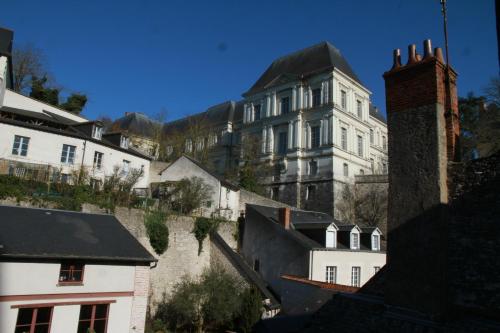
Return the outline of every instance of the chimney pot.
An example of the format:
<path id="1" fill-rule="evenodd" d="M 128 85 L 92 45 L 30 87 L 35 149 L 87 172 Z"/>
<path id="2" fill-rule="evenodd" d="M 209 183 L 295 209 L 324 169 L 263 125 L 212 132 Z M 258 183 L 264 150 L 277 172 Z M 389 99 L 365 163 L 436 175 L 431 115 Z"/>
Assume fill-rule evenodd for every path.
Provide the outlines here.
<path id="1" fill-rule="evenodd" d="M 393 52 L 393 65 L 391 69 L 392 70 L 396 69 L 400 67 L 401 67 L 401 53 L 400 49 L 395 49 Z"/>
<path id="2" fill-rule="evenodd" d="M 288 207 L 284 207 L 279 209 L 279 221 L 282 226 L 286 229 L 290 229 L 290 208 Z"/>
<path id="3" fill-rule="evenodd" d="M 431 41 L 430 39 L 427 39 L 423 41 L 424 51 L 424 59 L 427 59 L 433 56 L 432 50 Z"/>
<path id="4" fill-rule="evenodd" d="M 408 47 L 408 60 L 407 65 L 412 64 L 416 62 L 417 62 L 416 55 L 416 45 L 414 44 L 410 44 Z"/>
<path id="5" fill-rule="evenodd" d="M 421 61 L 422 60 L 422 56 L 420 54 L 416 53 L 416 59 L 417 61 Z"/>
<path id="6" fill-rule="evenodd" d="M 439 62 L 444 63 L 444 60 L 442 50 L 440 47 L 438 47 L 434 49 L 434 54 L 438 61 L 441 61 Z"/>

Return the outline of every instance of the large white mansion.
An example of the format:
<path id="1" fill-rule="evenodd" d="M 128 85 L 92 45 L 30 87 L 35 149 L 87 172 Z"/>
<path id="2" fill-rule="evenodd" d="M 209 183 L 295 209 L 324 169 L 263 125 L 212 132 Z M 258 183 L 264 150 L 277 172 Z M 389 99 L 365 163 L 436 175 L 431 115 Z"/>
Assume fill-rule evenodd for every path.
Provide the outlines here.
<path id="1" fill-rule="evenodd" d="M 167 135 L 185 126 L 194 117 L 202 117 L 215 132 L 214 137 L 226 138 L 215 144 L 211 154 L 214 160 L 210 163 L 221 173 L 235 164 L 239 164 L 241 142 L 245 140 L 257 141 L 260 147 L 260 161 L 274 166 L 274 172 L 263 180 L 269 197 L 303 209 L 316 210 L 334 214 L 335 197 L 346 183 L 354 183 L 354 175 L 387 174 L 387 127 L 384 118 L 370 102 L 371 93 L 361 82 L 345 59 L 335 47 L 326 41 L 275 60 L 246 93 L 243 101 L 223 103 L 226 107 L 211 108 L 200 114 L 172 122 L 166 126 Z M 190 153 L 197 146 L 186 144 L 185 150 Z M 192 137 L 189 142 L 198 140 Z"/>

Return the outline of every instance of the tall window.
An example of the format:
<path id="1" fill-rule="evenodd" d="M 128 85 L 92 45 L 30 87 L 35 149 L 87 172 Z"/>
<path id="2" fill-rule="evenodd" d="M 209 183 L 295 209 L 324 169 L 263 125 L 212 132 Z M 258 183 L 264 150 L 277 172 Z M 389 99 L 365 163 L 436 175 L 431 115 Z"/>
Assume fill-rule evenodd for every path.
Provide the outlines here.
<path id="1" fill-rule="evenodd" d="M 311 148 L 316 148 L 320 146 L 320 127 L 318 126 L 313 126 L 315 127 L 311 127 Z"/>
<path id="2" fill-rule="evenodd" d="M 345 163 L 343 165 L 343 175 L 346 177 L 350 176 L 349 175 L 349 170 L 348 165 L 349 164 Z"/>
<path id="3" fill-rule="evenodd" d="M 106 333 L 108 315 L 109 309 L 109 304 L 96 304 L 94 305 L 81 305 L 77 333 L 86 333 L 90 331 L 97 333 Z"/>
<path id="4" fill-rule="evenodd" d="M 373 129 L 370 129 L 370 144 L 373 144 L 374 142 L 374 133 Z"/>
<path id="5" fill-rule="evenodd" d="M 337 271 L 337 267 L 335 266 L 326 266 L 326 274 L 325 281 L 328 283 L 336 283 Z"/>
<path id="6" fill-rule="evenodd" d="M 83 282 L 84 266 L 84 264 L 80 263 L 62 263 L 59 275 L 59 283 L 74 283 L 79 282 L 79 283 Z"/>
<path id="7" fill-rule="evenodd" d="M 94 166 L 94 168 L 101 169 L 102 167 L 103 153 L 96 151 L 95 151 L 93 164 Z"/>
<path id="8" fill-rule="evenodd" d="M 74 163 L 75 152 L 76 148 L 75 146 L 63 144 L 63 146 L 61 156 L 61 163 L 65 163 L 72 164 Z"/>
<path id="9" fill-rule="evenodd" d="M 325 246 L 328 248 L 336 248 L 336 231 L 334 230 L 327 230 L 326 233 L 326 239 Z"/>
<path id="10" fill-rule="evenodd" d="M 358 266 L 354 266 L 352 267 L 351 280 L 351 286 L 356 287 L 360 287 L 361 269 L 362 268 Z"/>
<path id="11" fill-rule="evenodd" d="M 318 172 L 318 162 L 313 160 L 309 162 L 309 175 L 316 175 Z"/>
<path id="12" fill-rule="evenodd" d="M 356 101 L 357 107 L 357 114 L 358 118 L 362 119 L 362 102 L 359 100 Z"/>
<path id="13" fill-rule="evenodd" d="M 316 89 L 312 90 L 312 106 L 315 107 L 320 106 L 321 104 L 321 89 L 317 88 L 319 89 Z"/>
<path id="14" fill-rule="evenodd" d="M 273 187 L 272 190 L 271 195 L 271 199 L 276 200 L 280 199 L 279 198 L 279 187 Z"/>
<path id="15" fill-rule="evenodd" d="M 280 154 L 284 154 L 287 152 L 288 140 L 288 133 L 286 132 L 281 132 L 279 133 L 278 148 L 278 153 Z"/>
<path id="16" fill-rule="evenodd" d="M 341 90 L 341 105 L 342 109 L 344 109 L 345 111 L 347 104 L 346 106 L 347 102 L 347 94 L 345 90 Z"/>
<path id="17" fill-rule="evenodd" d="M 347 150 L 347 129 L 343 127 L 341 129 L 341 146 L 343 150 Z"/>
<path id="18" fill-rule="evenodd" d="M 375 164 L 374 163 L 374 159 L 372 158 L 370 158 L 371 168 L 372 173 L 374 173 L 374 168 Z"/>
<path id="19" fill-rule="evenodd" d="M 307 188 L 306 196 L 306 200 L 314 200 L 316 196 L 316 186 L 312 185 L 309 185 Z"/>
<path id="20" fill-rule="evenodd" d="M 382 170 L 383 174 L 387 174 L 388 172 L 387 163 L 382 163 Z"/>
<path id="21" fill-rule="evenodd" d="M 387 150 L 387 141 L 386 136 L 382 136 L 383 148 L 385 150 Z"/>
<path id="22" fill-rule="evenodd" d="M 103 128 L 100 126 L 94 125 L 92 131 L 92 137 L 100 140 L 102 138 Z"/>
<path id="23" fill-rule="evenodd" d="M 23 156 L 27 156 L 28 147 L 30 138 L 21 136 L 15 135 L 14 142 L 12 150 L 12 154 L 15 155 Z"/>
<path id="24" fill-rule="evenodd" d="M 130 168 L 130 161 L 126 160 L 123 160 L 123 163 L 122 172 L 125 176 L 129 174 Z"/>
<path id="25" fill-rule="evenodd" d="M 359 243 L 359 233 L 355 232 L 352 232 L 351 235 L 351 249 L 358 249 L 360 248 Z"/>
<path id="26" fill-rule="evenodd" d="M 120 141 L 120 146 L 125 149 L 128 149 L 129 145 L 129 138 L 125 136 L 121 136 Z"/>
<path id="27" fill-rule="evenodd" d="M 280 101 L 281 107 L 281 114 L 285 114 L 289 113 L 289 97 L 284 97 L 282 98 L 281 99 L 281 103 Z"/>
<path id="28" fill-rule="evenodd" d="M 380 235 L 373 234 L 372 237 L 372 250 L 375 251 L 379 251 L 380 249 Z"/>
<path id="29" fill-rule="evenodd" d="M 358 144 L 358 156 L 363 157 L 363 137 L 359 135 L 357 136 L 358 142 L 357 142 Z"/>
<path id="30" fill-rule="evenodd" d="M 261 105 L 259 104 L 255 105 L 254 106 L 254 119 L 255 121 L 260 120 L 261 116 Z"/>
<path id="31" fill-rule="evenodd" d="M 52 314 L 53 307 L 40 307 L 36 308 L 20 308 L 18 312 L 17 320 L 16 322 L 15 333 L 49 333 L 51 324 Z"/>

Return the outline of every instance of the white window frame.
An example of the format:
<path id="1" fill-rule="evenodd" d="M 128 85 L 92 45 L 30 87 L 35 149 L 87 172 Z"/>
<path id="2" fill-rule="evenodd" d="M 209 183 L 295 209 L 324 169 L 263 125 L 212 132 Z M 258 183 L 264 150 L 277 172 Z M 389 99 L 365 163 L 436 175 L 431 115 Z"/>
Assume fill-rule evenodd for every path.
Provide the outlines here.
<path id="1" fill-rule="evenodd" d="M 309 175 L 317 175 L 318 173 L 318 161 L 316 160 L 312 160 L 310 161 L 309 162 Z M 315 170 L 313 167 L 313 165 L 315 165 Z M 314 169 L 314 173 L 313 170 L 313 168 Z"/>
<path id="2" fill-rule="evenodd" d="M 348 136 L 347 132 L 347 128 L 343 127 L 341 127 L 341 147 L 342 149 L 347 151 L 348 143 L 347 138 Z"/>
<path id="3" fill-rule="evenodd" d="M 383 150 L 387 150 L 387 138 L 384 134 L 384 136 L 382 136 L 382 144 Z"/>
<path id="4" fill-rule="evenodd" d="M 343 173 L 344 177 L 349 177 L 349 165 L 346 163 L 344 163 L 343 166 Z"/>
<path id="5" fill-rule="evenodd" d="M 101 140 L 103 131 L 103 127 L 97 125 L 93 125 L 92 132 L 92 137 L 96 139 Z"/>
<path id="6" fill-rule="evenodd" d="M 11 152 L 13 156 L 14 155 L 26 157 L 28 153 L 29 143 L 30 139 L 31 138 L 18 135 L 15 135 L 12 150 Z"/>
<path id="7" fill-rule="evenodd" d="M 129 174 L 130 170 L 130 166 L 131 162 L 127 160 L 123 160 L 122 172 L 124 176 L 127 176 Z"/>
<path id="8" fill-rule="evenodd" d="M 374 130 L 372 129 L 370 129 L 370 144 L 374 144 Z"/>
<path id="9" fill-rule="evenodd" d="M 102 168 L 102 164 L 104 155 L 102 152 L 97 151 L 96 150 L 94 154 L 93 167 L 99 170 L 103 169 Z"/>
<path id="10" fill-rule="evenodd" d="M 373 233 L 372 236 L 372 250 L 375 251 L 380 251 L 380 240 L 381 238 L 379 234 L 377 233 Z"/>
<path id="11" fill-rule="evenodd" d="M 350 237 L 350 241 L 351 249 L 354 250 L 359 250 L 360 248 L 360 236 L 359 232 L 355 231 L 352 231 Z"/>
<path id="12" fill-rule="evenodd" d="M 63 148 L 62 149 L 60 162 L 66 164 L 73 165 L 76 154 L 76 146 L 65 144 L 63 144 Z"/>
<path id="13" fill-rule="evenodd" d="M 328 248 L 336 248 L 337 244 L 337 237 L 336 230 L 332 227 L 333 228 L 328 228 L 326 231 L 325 247 Z"/>
<path id="14" fill-rule="evenodd" d="M 121 136 L 120 146 L 125 149 L 128 149 L 129 145 L 129 138 L 125 136 Z"/>
<path id="15" fill-rule="evenodd" d="M 358 147 L 357 152 L 359 157 L 363 157 L 364 150 L 363 147 L 364 143 L 363 136 L 361 135 L 357 135 L 357 141 L 358 139 L 357 145 Z"/>
<path id="16" fill-rule="evenodd" d="M 361 275 L 361 267 L 359 266 L 352 266 L 351 271 L 351 286 L 356 287 L 360 287 Z"/>
<path id="17" fill-rule="evenodd" d="M 335 284 L 337 283 L 337 266 L 326 266 L 325 271 L 325 282 Z"/>
<path id="18" fill-rule="evenodd" d="M 341 102 L 340 100 L 341 108 L 344 110 L 348 109 L 347 108 L 347 91 L 343 89 L 341 89 L 340 94 Z"/>
<path id="19" fill-rule="evenodd" d="M 357 104 L 357 114 L 358 118 L 362 119 L 363 118 L 362 111 L 362 101 L 358 99 L 356 100 Z"/>

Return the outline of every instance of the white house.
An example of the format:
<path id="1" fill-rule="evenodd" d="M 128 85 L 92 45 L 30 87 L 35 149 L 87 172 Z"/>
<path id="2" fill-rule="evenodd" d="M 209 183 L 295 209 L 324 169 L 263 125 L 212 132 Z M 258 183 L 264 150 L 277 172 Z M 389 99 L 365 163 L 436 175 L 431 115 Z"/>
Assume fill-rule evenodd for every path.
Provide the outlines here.
<path id="1" fill-rule="evenodd" d="M 377 228 L 361 228 L 355 225 L 345 225 L 333 220 L 331 216 L 323 213 L 284 208 L 277 208 L 247 204 L 241 252 L 247 263 L 260 273 L 263 278 L 278 295 L 282 295 L 283 281 L 282 276 L 286 275 L 295 276 L 312 280 L 347 286 L 360 287 L 364 284 L 386 264 L 386 254 L 380 245 L 381 231 Z"/>
<path id="2" fill-rule="evenodd" d="M 240 192 L 239 187 L 225 180 L 216 174 L 209 170 L 199 162 L 185 155 L 183 155 L 176 160 L 160 173 L 160 178 L 161 182 L 174 182 L 179 181 L 184 178 L 199 177 L 210 187 L 211 191 L 210 199 L 206 201 L 202 210 L 202 214 L 206 216 L 213 216 L 222 217 L 228 220 L 236 221 L 239 216 L 239 200 Z"/>
<path id="3" fill-rule="evenodd" d="M 0 299 L 0 333 L 32 332 L 42 333 L 57 332 L 86 332 L 90 327 L 97 333 L 144 332 L 145 318 L 147 309 L 150 267 L 156 260 L 113 216 L 54 210 L 0 206 Z"/>
<path id="4" fill-rule="evenodd" d="M 149 184 L 150 157 L 139 152 L 129 145 L 129 139 L 127 133 L 103 133 L 103 124 L 98 121 L 90 121 L 82 116 L 74 114 L 15 92 L 9 89 L 12 85 L 11 50 L 13 33 L 5 29 L 0 29 L 0 172 L 13 174 L 20 176 L 36 173 L 39 180 L 49 180 L 56 177 L 62 181 L 71 182 L 71 173 L 83 168 L 88 171 L 93 181 L 101 182 L 117 168 L 124 179 L 132 169 L 143 170 L 143 175 L 135 186 L 137 188 L 146 188 Z"/>

